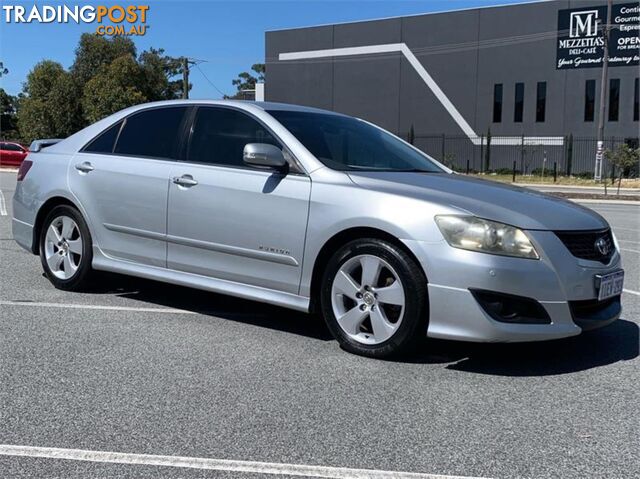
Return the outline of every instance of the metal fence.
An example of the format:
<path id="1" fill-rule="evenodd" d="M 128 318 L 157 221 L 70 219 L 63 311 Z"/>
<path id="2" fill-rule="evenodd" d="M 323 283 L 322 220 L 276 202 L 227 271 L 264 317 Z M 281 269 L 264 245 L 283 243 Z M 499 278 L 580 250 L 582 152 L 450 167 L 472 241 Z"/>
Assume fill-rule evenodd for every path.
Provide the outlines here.
<path id="1" fill-rule="evenodd" d="M 542 139 L 535 137 L 478 137 L 474 143 L 466 136 L 432 135 L 414 135 L 413 144 L 431 156 L 457 171 L 464 172 L 492 172 L 510 174 L 514 171 L 519 175 L 540 175 L 543 169 L 551 175 L 556 168 L 558 175 L 589 177 L 593 177 L 597 140 L 592 137 L 575 137 L 571 136 Z M 604 141 L 605 149 L 612 150 L 625 142 L 634 148 L 638 148 L 638 138 L 607 137 Z M 612 165 L 604 158 L 603 163 L 602 176 L 612 175 Z M 638 166 L 624 173 L 628 176 L 638 177 Z"/>

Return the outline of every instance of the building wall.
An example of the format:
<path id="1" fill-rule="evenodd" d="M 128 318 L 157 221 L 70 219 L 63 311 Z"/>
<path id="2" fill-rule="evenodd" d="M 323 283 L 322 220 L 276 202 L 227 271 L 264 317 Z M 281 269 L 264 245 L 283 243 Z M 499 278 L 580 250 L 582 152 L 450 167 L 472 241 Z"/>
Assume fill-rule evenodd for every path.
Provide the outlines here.
<path id="1" fill-rule="evenodd" d="M 416 135 L 465 135 L 460 127 L 402 54 L 397 52 L 383 54 L 283 61 L 278 59 L 281 53 L 398 43 L 405 43 L 466 121 L 479 136 L 490 129 L 493 136 L 596 136 L 597 121 L 583 121 L 585 80 L 596 79 L 596 109 L 599 101 L 600 68 L 556 69 L 558 10 L 605 4 L 605 0 L 596 3 L 586 0 L 563 0 L 430 14 L 380 20 L 266 32 L 267 80 L 265 94 L 267 100 L 308 105 L 341 112 L 370 120 L 404 137 L 413 124 Z M 638 66 L 617 66 L 609 69 L 609 78 L 621 79 L 620 121 L 605 123 L 605 136 L 638 137 L 638 122 L 632 120 L 634 79 L 639 76 Z M 538 81 L 547 81 L 546 113 L 544 122 L 535 122 L 536 85 Z M 525 98 L 523 123 L 513 122 L 515 82 L 525 82 Z M 492 123 L 493 93 L 495 83 L 503 83 L 503 110 L 501 123 Z"/>

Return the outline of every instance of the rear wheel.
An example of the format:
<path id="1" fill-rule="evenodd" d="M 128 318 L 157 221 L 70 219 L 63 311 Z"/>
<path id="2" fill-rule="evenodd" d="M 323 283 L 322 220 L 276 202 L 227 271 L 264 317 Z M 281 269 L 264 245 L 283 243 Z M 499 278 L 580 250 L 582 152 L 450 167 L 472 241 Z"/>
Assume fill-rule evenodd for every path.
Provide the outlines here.
<path id="1" fill-rule="evenodd" d="M 385 357 L 408 352 L 426 335 L 426 280 L 419 265 L 403 250 L 388 242 L 377 239 L 361 239 L 347 244 L 333 255 L 324 274 L 321 293 L 322 311 L 328 326 L 343 348 L 351 352 L 372 357 Z"/>
<path id="2" fill-rule="evenodd" d="M 87 225 L 79 211 L 71 206 L 62 205 L 54 208 L 45 218 L 40 235 L 40 257 L 45 274 L 56 288 L 70 291 L 86 289 L 92 270 L 91 266 L 92 256 L 92 241 Z"/>

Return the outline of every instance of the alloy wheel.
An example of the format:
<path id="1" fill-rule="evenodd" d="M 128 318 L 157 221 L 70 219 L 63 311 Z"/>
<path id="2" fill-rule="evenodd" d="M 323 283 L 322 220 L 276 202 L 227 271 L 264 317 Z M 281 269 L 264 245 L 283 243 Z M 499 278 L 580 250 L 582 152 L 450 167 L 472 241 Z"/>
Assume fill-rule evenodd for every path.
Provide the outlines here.
<path id="1" fill-rule="evenodd" d="M 350 258 L 340 267 L 333 280 L 331 290 L 331 299 L 333 312 L 338 324 L 346 334 L 354 340 L 363 344 L 373 345 L 382 343 L 392 337 L 397 330 L 403 318 L 405 306 L 405 295 L 403 286 L 396 271 L 385 260 L 373 255 L 366 254 Z"/>
<path id="2" fill-rule="evenodd" d="M 77 271 L 82 261 L 83 247 L 82 238 L 79 227 L 75 221 L 68 216 L 57 216 L 49 225 L 46 234 L 44 243 L 45 251 L 45 258 L 51 273 L 60 279 L 67 280 L 73 277 Z"/>

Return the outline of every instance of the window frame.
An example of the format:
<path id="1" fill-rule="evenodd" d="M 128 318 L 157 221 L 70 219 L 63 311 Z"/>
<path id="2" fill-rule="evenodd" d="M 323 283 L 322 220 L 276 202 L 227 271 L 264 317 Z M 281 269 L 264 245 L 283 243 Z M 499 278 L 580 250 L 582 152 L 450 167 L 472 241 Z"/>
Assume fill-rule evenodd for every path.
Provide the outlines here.
<path id="1" fill-rule="evenodd" d="M 283 176 L 290 174 L 300 176 L 309 176 L 302 164 L 282 139 L 263 121 L 251 112 L 230 105 L 212 104 L 194 104 L 187 122 L 188 126 L 183 146 L 183 151 L 178 162 L 184 164 L 190 164 L 204 166 L 214 168 L 226 168 L 236 170 L 258 171 L 270 174 L 278 173 L 274 170 L 264 169 L 246 164 L 236 165 L 223 164 L 204 162 L 190 161 L 188 156 L 195 127 L 195 122 L 197 114 L 197 109 L 202 108 L 227 109 L 243 114 L 255 121 L 277 140 L 283 150 L 286 150 L 292 160 L 289 164 L 289 168 Z"/>
<path id="2" fill-rule="evenodd" d="M 636 77 L 634 80 L 634 99 L 632 111 L 632 121 L 636 122 L 639 121 L 640 111 L 640 78 Z"/>
<path id="3" fill-rule="evenodd" d="M 190 115 L 193 108 L 192 104 L 183 104 L 180 103 L 172 105 L 156 105 L 144 108 L 138 109 L 119 119 L 105 128 L 99 133 L 82 146 L 78 153 L 93 155 L 103 155 L 130 158 L 136 158 L 176 163 L 180 160 L 183 154 L 184 144 L 187 131 L 186 128 L 189 124 Z M 179 136 L 177 144 L 177 158 L 172 158 L 122 153 L 116 153 L 115 150 L 121 134 L 128 119 L 138 114 L 158 109 L 166 109 L 169 108 L 186 108 L 179 130 Z M 94 152 L 86 151 L 86 149 L 91 143 L 119 122 L 121 122 L 120 128 L 117 134 L 112 148 L 112 152 Z"/>
<path id="4" fill-rule="evenodd" d="M 547 92 L 547 81 L 539 81 L 536 85 L 536 97 L 535 120 L 536 123 L 544 123 L 546 120 L 546 114 Z"/>
<path id="5" fill-rule="evenodd" d="M 607 110 L 607 121 L 612 122 L 618 122 L 620 118 L 620 108 L 621 86 L 621 80 L 618 78 L 610 78 L 609 81 L 608 97 Z M 615 99 L 615 118 L 612 118 L 612 108 L 614 97 Z M 616 87 L 616 95 L 615 98 L 612 94 L 614 90 L 613 85 L 617 86 Z"/>
<path id="6" fill-rule="evenodd" d="M 525 101 L 525 82 L 516 82 L 514 88 L 514 108 L 513 123 L 523 123 L 524 119 Z M 521 86 L 522 92 L 522 96 L 521 100 L 518 100 L 518 87 Z"/>
<path id="7" fill-rule="evenodd" d="M 583 122 L 589 123 L 594 122 L 595 118 L 595 109 L 597 90 L 597 81 L 594 79 L 586 79 L 585 82 L 583 110 Z M 588 104 L 591 104 L 590 116 L 587 115 L 588 109 Z M 588 95 L 591 91 L 592 95 L 592 99 L 590 100 L 588 99 Z M 592 85 L 591 90 L 588 86 Z"/>
<path id="8" fill-rule="evenodd" d="M 492 123 L 502 123 L 504 94 L 504 88 L 503 83 L 495 83 L 493 90 L 493 104 L 492 119 Z M 497 93 L 499 89 L 499 99 Z"/>

